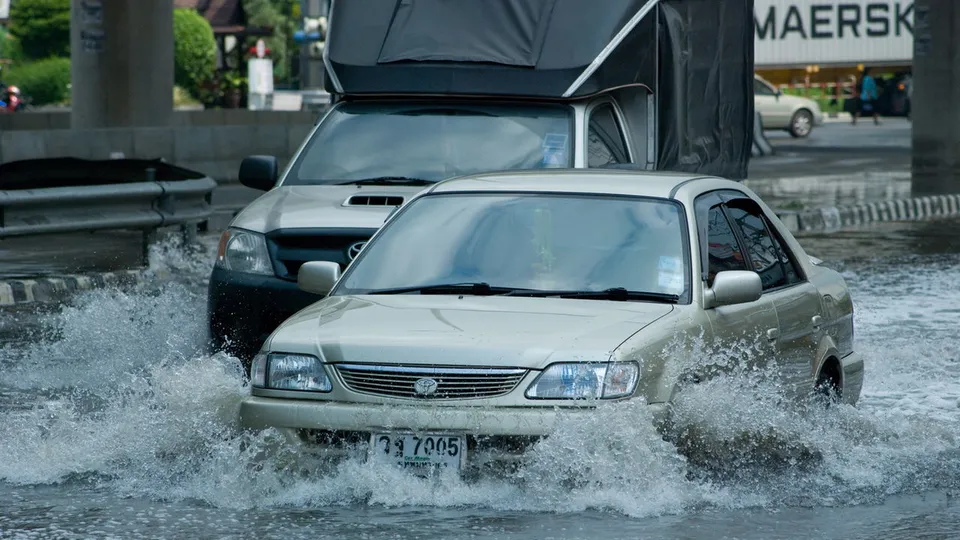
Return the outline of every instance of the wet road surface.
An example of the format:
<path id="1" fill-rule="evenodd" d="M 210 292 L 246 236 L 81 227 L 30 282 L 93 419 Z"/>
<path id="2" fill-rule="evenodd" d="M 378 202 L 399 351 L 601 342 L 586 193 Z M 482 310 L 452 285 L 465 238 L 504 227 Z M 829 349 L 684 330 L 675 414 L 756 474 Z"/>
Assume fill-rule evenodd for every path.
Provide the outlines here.
<path id="1" fill-rule="evenodd" d="M 559 433 L 530 457 L 523 481 L 492 477 L 471 485 L 450 479 L 433 483 L 359 463 L 348 463 L 332 474 L 310 474 L 282 455 L 257 456 L 271 436 L 239 433 L 234 422 L 244 385 L 232 358 L 205 355 L 203 277 L 212 253 L 189 259 L 167 251 L 159 261 L 182 273 L 179 282 L 132 293 L 101 291 L 84 295 L 61 312 L 39 318 L 35 336 L 0 345 L 0 508 L 0 537 L 23 538 L 445 538 L 814 538 L 883 539 L 955 538 L 960 524 L 960 361 L 956 331 L 960 325 L 960 221 L 879 225 L 837 234 L 800 237 L 806 249 L 843 272 L 854 293 L 858 348 L 865 356 L 867 373 L 862 400 L 857 406 L 805 412 L 770 400 L 774 388 L 748 377 L 724 379 L 690 394 L 677 407 L 705 421 L 720 439 L 732 433 L 776 434 L 782 446 L 746 445 L 742 455 L 718 455 L 705 466 L 686 462 L 651 430 L 643 407 L 610 408 L 595 424 L 561 426 Z M 784 450 L 813 450 L 824 458 L 811 466 L 804 459 L 777 461 Z M 563 480 L 571 471 L 591 470 L 589 483 L 572 487 Z M 629 460 L 609 448 L 625 446 Z"/>

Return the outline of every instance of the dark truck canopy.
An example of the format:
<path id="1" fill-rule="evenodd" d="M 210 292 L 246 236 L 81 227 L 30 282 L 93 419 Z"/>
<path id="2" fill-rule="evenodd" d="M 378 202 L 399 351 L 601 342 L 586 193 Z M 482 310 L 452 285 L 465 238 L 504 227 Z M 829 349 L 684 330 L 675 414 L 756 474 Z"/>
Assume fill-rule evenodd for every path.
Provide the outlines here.
<path id="1" fill-rule="evenodd" d="M 754 33 L 753 0 L 337 0 L 332 4 L 325 56 L 327 67 L 326 90 L 344 96 L 425 94 L 522 97 L 548 99 L 575 99 L 628 85 L 646 85 L 656 97 L 658 129 L 657 169 L 712 174 L 735 179 L 745 178 L 753 139 L 753 55 Z"/>

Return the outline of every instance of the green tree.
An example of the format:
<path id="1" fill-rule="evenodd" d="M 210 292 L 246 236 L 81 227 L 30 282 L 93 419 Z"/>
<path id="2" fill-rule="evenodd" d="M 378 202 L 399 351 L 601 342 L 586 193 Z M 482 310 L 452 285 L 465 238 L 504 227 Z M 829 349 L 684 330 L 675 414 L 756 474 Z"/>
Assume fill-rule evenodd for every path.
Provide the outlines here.
<path id="1" fill-rule="evenodd" d="M 247 17 L 247 24 L 251 26 L 264 26 L 273 28 L 273 36 L 264 40 L 271 53 L 271 57 L 274 62 L 274 73 L 276 80 L 285 81 L 289 78 L 292 41 L 292 37 L 295 30 L 295 23 L 292 17 L 297 0 L 243 0 L 243 7 Z M 257 38 L 249 38 L 244 46 L 248 48 L 255 45 Z"/>
<path id="2" fill-rule="evenodd" d="M 175 84 L 183 88 L 195 97 L 199 97 L 200 86 L 211 78 L 216 68 L 216 43 L 212 29 L 208 21 L 192 9 L 174 9 L 174 40 Z"/>
<path id="3" fill-rule="evenodd" d="M 19 42 L 25 57 L 32 59 L 43 59 L 51 57 L 70 57 L 70 0 L 13 0 L 10 11 L 10 32 Z"/>

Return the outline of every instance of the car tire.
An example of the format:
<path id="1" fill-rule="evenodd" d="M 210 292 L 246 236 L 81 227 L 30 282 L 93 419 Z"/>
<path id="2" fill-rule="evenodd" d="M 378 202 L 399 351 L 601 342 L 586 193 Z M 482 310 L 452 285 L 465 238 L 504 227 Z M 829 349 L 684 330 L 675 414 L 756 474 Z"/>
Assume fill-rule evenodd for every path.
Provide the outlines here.
<path id="1" fill-rule="evenodd" d="M 795 112 L 790 122 L 789 133 L 795 138 L 805 138 L 812 132 L 813 126 L 813 114 L 808 110 L 802 109 Z"/>
<path id="2" fill-rule="evenodd" d="M 834 370 L 821 370 L 818 376 L 812 392 L 816 398 L 827 406 L 839 403 L 842 397 L 842 387 L 839 378 L 839 374 L 834 372 Z"/>

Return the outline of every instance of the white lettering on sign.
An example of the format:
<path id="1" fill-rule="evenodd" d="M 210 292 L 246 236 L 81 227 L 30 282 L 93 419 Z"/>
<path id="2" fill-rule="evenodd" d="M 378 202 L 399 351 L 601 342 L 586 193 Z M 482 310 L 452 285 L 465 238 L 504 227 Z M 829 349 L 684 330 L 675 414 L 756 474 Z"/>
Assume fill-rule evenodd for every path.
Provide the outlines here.
<path id="1" fill-rule="evenodd" d="M 758 66 L 769 65 L 795 65 L 878 62 L 909 62 L 913 57 L 914 0 L 755 0 L 755 62 Z"/>

